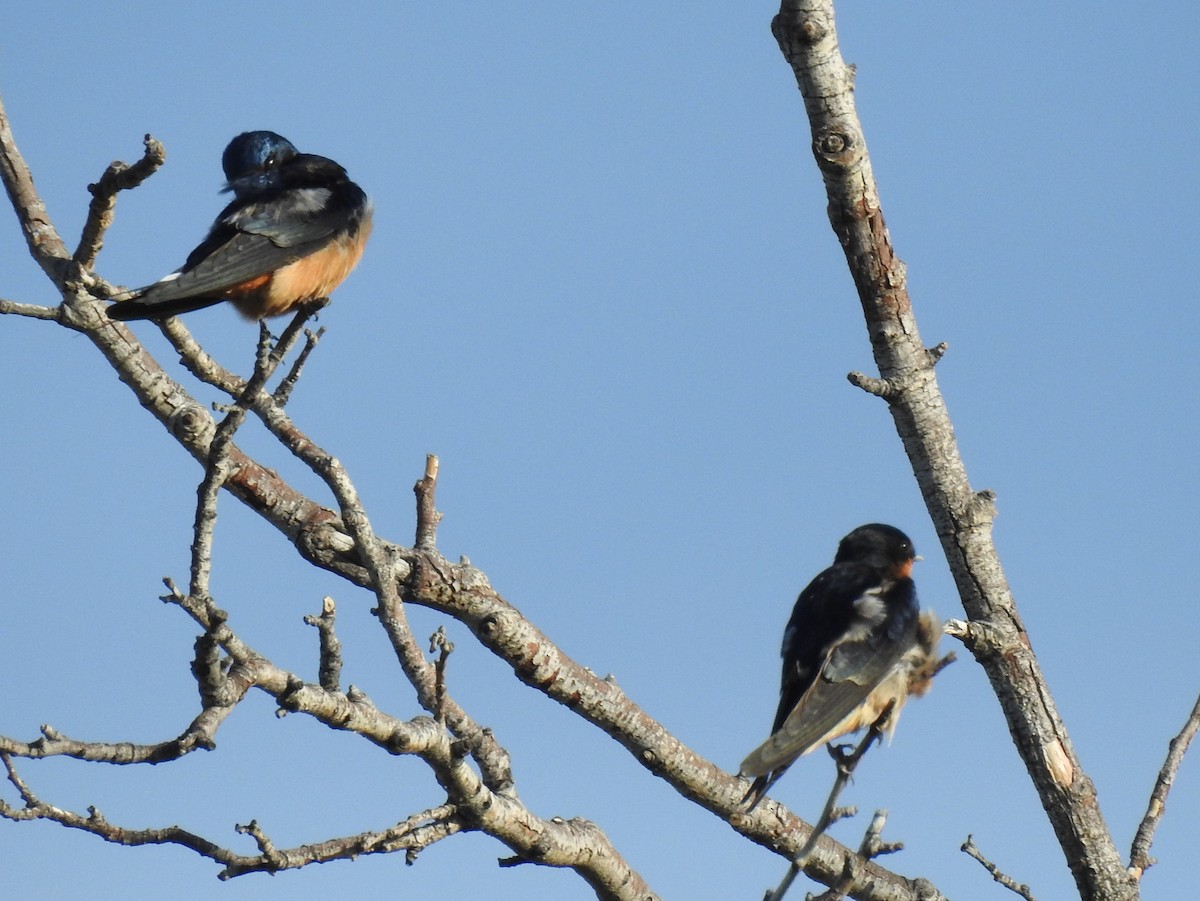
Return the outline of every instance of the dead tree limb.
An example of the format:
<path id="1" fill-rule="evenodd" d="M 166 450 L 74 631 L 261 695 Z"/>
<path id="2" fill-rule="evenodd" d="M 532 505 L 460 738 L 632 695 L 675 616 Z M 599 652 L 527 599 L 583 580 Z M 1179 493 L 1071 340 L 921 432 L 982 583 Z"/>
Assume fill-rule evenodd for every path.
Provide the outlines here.
<path id="1" fill-rule="evenodd" d="M 771 28 L 800 88 L 812 132 L 812 150 L 826 187 L 829 219 L 844 252 L 863 310 L 879 377 L 851 373 L 850 381 L 886 401 L 939 537 L 969 620 L 986 624 L 993 640 L 986 643 L 965 642 L 990 679 L 1015 743 L 1050 820 L 1082 898 L 1128 901 L 1137 897 L 1136 883 L 1125 869 L 1100 810 L 1094 787 L 1079 763 L 1012 598 L 991 535 L 995 495 L 971 488 L 933 368 L 945 347 L 928 348 L 921 339 L 906 286 L 906 272 L 889 236 L 854 98 L 854 71 L 840 55 L 832 0 L 785 0 Z"/>

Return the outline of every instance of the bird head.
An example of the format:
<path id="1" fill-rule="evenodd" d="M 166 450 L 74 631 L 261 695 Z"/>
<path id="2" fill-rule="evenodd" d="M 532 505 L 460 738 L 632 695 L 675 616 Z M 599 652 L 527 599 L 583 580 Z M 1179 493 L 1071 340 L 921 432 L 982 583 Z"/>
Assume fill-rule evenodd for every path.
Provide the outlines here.
<path id="1" fill-rule="evenodd" d="M 834 563 L 862 563 L 887 571 L 895 578 L 906 578 L 910 576 L 913 562 L 918 559 L 911 539 L 899 529 L 886 524 L 872 523 L 855 528 L 840 541 Z"/>
<path id="2" fill-rule="evenodd" d="M 280 166 L 298 156 L 298 150 L 290 141 L 278 134 L 270 131 L 252 131 L 240 134 L 227 145 L 222 157 L 222 165 L 227 181 L 226 191 L 232 191 L 239 197 L 250 196 L 274 185 L 277 171 Z"/>

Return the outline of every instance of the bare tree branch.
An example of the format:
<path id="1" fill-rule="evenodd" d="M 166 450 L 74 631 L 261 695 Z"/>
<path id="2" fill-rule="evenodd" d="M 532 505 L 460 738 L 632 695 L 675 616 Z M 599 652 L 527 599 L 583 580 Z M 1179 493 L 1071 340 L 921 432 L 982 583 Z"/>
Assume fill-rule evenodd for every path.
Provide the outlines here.
<path id="1" fill-rule="evenodd" d="M 1200 698 L 1198 698 L 1182 730 L 1169 744 L 1168 753 L 1152 791 L 1147 811 L 1137 830 L 1132 845 L 1129 868 L 1135 879 L 1140 879 L 1146 870 L 1156 862 L 1149 852 L 1157 828 L 1166 808 L 1166 800 L 1174 781 L 1175 776 L 1192 740 L 1200 727 Z"/>
<path id="2" fill-rule="evenodd" d="M 857 746 L 847 753 L 844 746 L 829 746 L 828 750 L 836 765 L 836 773 L 834 782 L 823 809 L 806 842 L 793 859 L 787 872 L 777 888 L 765 895 L 764 901 L 782 901 L 798 873 L 803 869 L 821 837 L 834 822 L 856 813 L 855 808 L 836 808 L 836 802 L 863 757 L 869 749 L 883 734 L 887 722 L 891 717 L 895 702 L 889 704 L 867 731 Z M 852 868 L 852 859 L 848 857 L 844 868 Z M 848 884 L 843 891 L 850 890 Z"/>
<path id="3" fill-rule="evenodd" d="M 595 826 L 582 820 L 542 820 L 530 814 L 511 794 L 511 773 L 505 751 L 439 687 L 437 667 L 426 661 L 408 626 L 403 603 L 417 603 L 444 612 L 462 622 L 523 681 L 584 717 L 625 746 L 640 764 L 756 842 L 792 859 L 807 841 L 812 829 L 774 801 L 747 815 L 739 806 L 747 783 L 723 771 L 681 743 L 610 681 L 596 676 L 568 656 L 488 584 L 486 576 L 465 561 L 452 565 L 436 550 L 436 516 L 429 491 L 429 510 L 421 513 L 420 547 L 406 548 L 377 537 L 342 465 L 298 428 L 274 396 L 217 368 L 183 332 L 175 332 L 182 357 L 259 418 L 278 440 L 322 478 L 336 500 L 336 511 L 305 496 L 229 440 L 222 451 L 221 485 L 284 534 L 306 560 L 376 592 L 380 619 L 424 709 L 444 713 L 449 735 L 435 720 L 420 717 L 407 722 L 383 715 L 357 690 L 342 694 L 282 671 L 241 643 L 210 599 L 176 591 L 167 596 L 206 630 L 195 657 L 203 697 L 236 702 L 251 686 L 270 693 L 285 710 L 304 712 L 335 728 L 355 731 L 392 753 L 417 753 L 429 762 L 450 797 L 464 828 L 481 829 L 506 841 L 520 860 L 574 868 L 604 897 L 655 897 Z M 44 216 L 0 108 L 0 174 L 26 231 L 31 250 L 64 295 L 56 321 L 87 336 L 140 401 L 207 471 L 219 428 L 211 414 L 162 369 L 125 326 L 109 321 L 91 289 L 108 291 L 100 281 L 71 262 L 56 235 L 38 231 Z M 936 901 L 943 896 L 925 880 L 909 880 L 868 861 L 863 862 L 851 896 L 874 901 Z M 830 885 L 858 860 L 853 852 L 825 836 L 812 851 L 804 871 Z M 206 721 L 196 734 L 208 738 L 232 705 L 205 708 Z M 229 657 L 232 688 L 217 677 L 223 663 L 212 655 L 217 645 Z M 465 762 L 468 756 L 480 767 L 479 775 Z"/>
<path id="4" fill-rule="evenodd" d="M 234 399 L 245 390 L 245 381 L 238 375 L 226 369 L 210 356 L 195 340 L 179 317 L 169 317 L 157 322 L 164 336 L 172 345 L 176 351 L 184 368 L 199 380 L 217 388 Z"/>
<path id="5" fill-rule="evenodd" d="M 25 806 L 18 810 L 0 799 L 0 817 L 16 821 L 42 819 L 95 835 L 109 842 L 130 846 L 173 844 L 187 848 L 224 866 L 217 876 L 223 880 L 258 872 L 277 872 L 337 860 L 351 860 L 361 855 L 406 851 L 406 861 L 411 864 L 421 850 L 464 829 L 452 805 L 444 805 L 415 815 L 385 830 L 364 832 L 285 850 L 277 850 L 256 821 L 236 828 L 239 833 L 250 835 L 259 847 L 259 855 L 242 855 L 177 826 L 147 829 L 132 829 L 111 824 L 96 807 L 89 808 L 86 816 L 56 807 L 39 799 L 18 774 L 8 754 L 0 753 L 10 783 L 17 788 Z"/>
<path id="6" fill-rule="evenodd" d="M 4 105 L 0 101 L 0 177 L 24 234 L 30 254 L 57 287 L 61 287 L 65 262 L 68 258 L 66 248 L 49 218 L 44 203 L 34 187 L 32 176 L 16 145 Z"/>
<path id="7" fill-rule="evenodd" d="M 58 318 L 58 308 L 8 300 L 0 298 L 0 315 L 13 315 L 44 320 L 53 320 Z"/>
<path id="8" fill-rule="evenodd" d="M 877 810 L 871 820 L 860 844 L 858 853 L 863 860 L 868 860 L 881 855 L 895 852 L 903 848 L 902 843 L 890 843 L 882 841 L 882 833 L 887 817 L 887 810 Z M 828 890 L 815 897 L 810 896 L 811 901 L 840 901 L 853 891 L 862 873 L 861 861 L 853 858 L 848 858 L 842 877 L 838 882 L 830 886 Z"/>
<path id="9" fill-rule="evenodd" d="M 980 863 L 991 875 L 994 881 L 1018 894 L 1027 901 L 1036 901 L 1028 885 L 1018 883 L 1013 879 L 1005 874 L 992 862 L 986 858 L 974 843 L 972 836 L 968 835 L 966 842 L 961 846 L 961 850 Z"/>
<path id="10" fill-rule="evenodd" d="M 137 187 L 165 163 L 166 151 L 161 142 L 147 134 L 144 139 L 145 152 L 141 160 L 131 166 L 117 160 L 112 163 L 97 182 L 88 186 L 92 199 L 79 244 L 73 256 L 74 261 L 87 270 L 92 268 L 103 243 L 104 233 L 112 225 L 117 193 Z"/>
<path id="11" fill-rule="evenodd" d="M 434 499 L 439 468 L 438 458 L 434 455 L 427 455 L 424 476 L 413 486 L 417 499 L 417 522 L 414 548 L 420 550 L 430 550 L 436 547 L 436 531 L 442 515 L 436 511 Z"/>
<path id="12" fill-rule="evenodd" d="M 326 596 L 323 600 L 322 613 L 318 616 L 307 615 L 303 618 L 305 623 L 318 629 L 320 638 L 319 667 L 319 682 L 325 690 L 334 691 L 339 690 L 341 667 L 342 669 L 341 644 L 335 632 L 336 606 L 333 598 Z"/>
<path id="13" fill-rule="evenodd" d="M 275 403 L 281 407 L 286 405 L 309 357 L 325 333 L 325 328 L 321 327 L 316 332 L 304 329 L 305 343 L 289 371 L 276 389 L 273 396 Z"/>
<path id="14" fill-rule="evenodd" d="M 440 626 L 430 639 L 430 652 L 440 652 L 435 664 L 436 703 L 435 716 L 440 722 L 445 722 L 445 714 L 444 707 L 446 696 L 446 666 L 449 656 L 454 651 L 454 644 L 447 638 L 444 627 Z"/>
<path id="15" fill-rule="evenodd" d="M 994 639 L 985 645 L 967 643 L 991 681 L 1015 742 L 1051 822 L 1083 898 L 1128 901 L 1137 897 L 1136 884 L 1124 867 L 1100 811 L 1093 784 L 1082 770 L 1025 632 L 992 541 L 993 496 L 971 489 L 933 368 L 945 347 L 928 348 L 922 343 L 906 286 L 905 268 L 890 240 L 854 99 L 852 68 L 843 61 L 838 46 L 832 0 L 785 0 L 771 27 L 783 54 L 795 73 L 811 127 L 813 152 L 827 189 L 829 219 L 844 251 L 862 305 L 879 377 L 851 374 L 851 382 L 886 400 L 940 539 L 970 621 L 987 623 Z"/>
<path id="16" fill-rule="evenodd" d="M 633 871 L 594 825 L 583 820 L 545 820 L 535 816 L 513 794 L 492 792 L 467 764 L 459 747 L 436 721 L 422 716 L 405 723 L 379 711 L 362 696 L 344 695 L 310 684 L 276 666 L 244 644 L 225 622 L 225 616 L 209 599 L 175 592 L 169 598 L 199 622 L 232 659 L 231 680 L 240 673 L 245 687 L 256 687 L 272 695 L 284 710 L 309 714 L 332 728 L 355 732 L 393 754 L 417 754 L 430 764 L 451 798 L 455 831 L 464 828 L 482 830 L 506 843 L 521 861 L 574 868 L 605 899 L 625 901 L 657 898 L 637 873 Z M 0 801 L 0 814 L 10 819 L 48 819 L 125 844 L 178 843 L 228 865 L 224 876 L 262 870 L 271 871 L 362 853 L 361 835 L 305 847 L 287 855 L 273 848 L 258 827 L 246 827 L 261 845 L 257 859 L 235 855 L 211 842 L 176 827 L 160 830 L 131 830 L 109 824 L 95 810 L 86 818 L 38 801 L 20 781 L 11 765 L 12 755 L 46 756 L 42 749 L 13 747 L 9 741 L 0 750 L 27 807 L 21 812 Z M 442 836 L 441 831 L 423 831 L 423 843 L 377 840 L 375 850 L 417 850 Z M 99 760 L 110 748 L 94 745 L 84 747 L 86 759 Z M 246 693 L 241 691 L 231 700 L 230 707 Z M 109 762 L 136 762 L 129 756 Z"/>

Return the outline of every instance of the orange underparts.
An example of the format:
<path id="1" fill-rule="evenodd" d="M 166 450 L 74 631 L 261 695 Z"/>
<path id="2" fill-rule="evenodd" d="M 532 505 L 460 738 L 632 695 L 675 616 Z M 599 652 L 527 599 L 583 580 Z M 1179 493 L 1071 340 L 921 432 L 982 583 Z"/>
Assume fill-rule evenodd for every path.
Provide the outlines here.
<path id="1" fill-rule="evenodd" d="M 272 277 L 271 272 L 263 275 L 257 276 L 229 289 L 227 293 L 231 299 L 238 299 L 251 297 L 257 293 L 265 286 L 269 283 Z"/>
<path id="2" fill-rule="evenodd" d="M 370 229 L 370 222 L 363 224 L 354 235 L 339 237 L 325 247 L 282 267 L 274 272 L 253 278 L 228 291 L 229 298 L 244 317 L 254 320 L 286 314 L 305 303 L 329 296 L 354 268 L 361 258 Z"/>

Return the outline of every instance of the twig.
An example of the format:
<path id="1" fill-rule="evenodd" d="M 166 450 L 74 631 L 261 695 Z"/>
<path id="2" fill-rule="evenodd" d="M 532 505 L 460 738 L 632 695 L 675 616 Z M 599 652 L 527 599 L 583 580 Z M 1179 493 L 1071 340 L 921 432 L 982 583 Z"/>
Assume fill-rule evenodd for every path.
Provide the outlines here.
<path id="1" fill-rule="evenodd" d="M 14 315 L 43 320 L 57 320 L 59 315 L 58 308 L 15 301 L 0 299 L 0 315 Z"/>
<path id="2" fill-rule="evenodd" d="M 765 895 L 764 901 L 781 901 L 816 847 L 818 842 L 832 823 L 853 813 L 853 808 L 835 808 L 836 802 L 860 761 L 872 744 L 881 738 L 894 706 L 892 701 L 870 727 L 856 748 L 847 755 L 840 747 L 830 747 L 830 753 L 836 761 L 836 777 L 821 814 L 804 845 L 792 861 L 787 872 L 777 888 Z"/>
<path id="3" fill-rule="evenodd" d="M 305 623 L 318 629 L 319 633 L 319 684 L 328 691 L 338 691 L 342 666 L 341 645 L 334 628 L 336 615 L 336 607 L 333 597 L 326 596 L 323 600 L 322 613 L 318 616 L 307 615 L 303 618 Z"/>
<path id="4" fill-rule="evenodd" d="M 859 371 L 853 371 L 847 374 L 847 380 L 852 384 L 871 394 L 887 401 L 892 401 L 900 396 L 900 389 L 894 381 L 890 380 L 871 377 Z"/>
<path id="5" fill-rule="evenodd" d="M 233 437 L 244 420 L 247 409 L 268 378 L 273 368 L 270 350 L 270 332 L 261 324 L 254 372 L 233 405 L 226 408 L 227 414 L 217 428 L 209 448 L 204 475 L 198 487 L 191 560 L 191 579 L 189 593 L 195 599 L 208 598 L 212 543 L 217 514 L 218 494 L 231 473 L 229 455 Z"/>
<path id="6" fill-rule="evenodd" d="M 1149 852 L 1157 828 L 1166 809 L 1166 800 L 1178 770 L 1192 740 L 1200 727 L 1200 698 L 1198 698 L 1182 730 L 1169 744 L 1168 754 L 1160 771 L 1151 795 L 1147 811 L 1137 830 L 1132 846 L 1129 871 L 1139 880 L 1146 870 L 1156 862 Z"/>
<path id="7" fill-rule="evenodd" d="M 876 811 L 869 824 L 858 850 L 858 858 L 851 856 L 846 857 L 841 878 L 826 891 L 811 899 L 811 901 L 841 901 L 855 888 L 862 870 L 861 862 L 884 854 L 893 853 L 903 849 L 903 843 L 896 842 L 892 843 L 883 842 L 881 836 L 887 817 L 887 810 L 880 809 Z"/>
<path id="8" fill-rule="evenodd" d="M 454 644 L 446 637 L 444 626 L 440 626 L 430 638 L 430 652 L 440 651 L 439 656 L 435 663 L 437 706 L 434 712 L 435 718 L 440 722 L 445 722 L 445 713 L 444 708 L 446 696 L 445 670 L 448 658 L 454 649 Z"/>
<path id="9" fill-rule="evenodd" d="M 222 366 L 199 345 L 179 317 L 167 317 L 156 321 L 162 333 L 175 349 L 184 368 L 199 380 L 228 394 L 231 398 L 235 398 L 245 390 L 245 380 Z"/>
<path id="10" fill-rule="evenodd" d="M 275 403 L 282 407 L 286 405 L 308 358 L 326 331 L 323 326 L 315 332 L 305 329 L 303 333 L 305 337 L 305 343 L 289 371 L 274 392 Z"/>
<path id="11" fill-rule="evenodd" d="M 110 824 L 96 807 L 89 807 L 87 816 L 52 806 L 39 799 L 17 773 L 9 755 L 0 753 L 10 783 L 15 786 L 25 807 L 18 810 L 0 799 L 0 816 L 13 820 L 46 820 L 94 834 L 107 841 L 128 846 L 173 844 L 188 848 L 224 866 L 218 877 L 223 880 L 257 872 L 274 872 L 337 860 L 352 860 L 361 855 L 406 851 L 406 862 L 411 864 L 420 851 L 440 840 L 464 830 L 465 826 L 452 805 L 442 805 L 414 815 L 383 831 L 368 831 L 289 849 L 277 849 L 256 821 L 235 828 L 238 833 L 252 836 L 259 849 L 258 855 L 242 855 L 177 826 L 146 829 L 131 829 Z"/>
<path id="12" fill-rule="evenodd" d="M 376 611 L 388 635 L 401 668 L 415 689 L 420 705 L 432 714 L 442 711 L 447 727 L 467 745 L 479 766 L 486 786 L 497 792 L 507 791 L 512 785 L 510 759 L 506 750 L 444 692 L 439 698 L 435 667 L 429 664 L 411 631 L 399 588 L 414 569 L 390 543 L 380 540 L 375 534 L 353 483 L 341 462 L 298 430 L 286 412 L 268 395 L 259 392 L 254 395 L 253 408 L 267 428 L 281 443 L 325 482 L 337 501 L 342 520 L 351 536 L 367 576 L 366 582 L 379 601 Z M 417 558 L 418 565 L 442 568 L 444 563 L 434 550 Z M 426 460 L 426 474 L 435 478 L 426 484 L 431 488 L 436 484 L 437 458 L 431 455 Z M 432 493 L 428 493 L 428 504 L 432 506 Z"/>
<path id="13" fill-rule="evenodd" d="M 132 166 L 118 160 L 110 164 L 97 183 L 88 185 L 88 190 L 92 195 L 87 218 L 83 228 L 79 244 L 73 255 L 73 261 L 88 269 L 93 267 L 103 243 L 104 234 L 112 224 L 117 194 L 121 191 L 136 188 L 165 163 L 166 151 L 161 142 L 148 133 L 144 138 L 144 153 L 142 158 Z"/>
<path id="14" fill-rule="evenodd" d="M 244 419 L 244 410 L 235 409 L 230 411 L 217 430 L 211 445 L 203 476 L 197 488 L 197 501 L 193 527 L 193 538 L 191 553 L 189 594 L 194 598 L 203 598 L 209 596 L 209 582 L 212 564 L 212 546 L 217 516 L 218 494 L 229 475 L 230 467 L 228 454 L 233 435 Z"/>
<path id="15" fill-rule="evenodd" d="M 974 843 L 972 835 L 968 835 L 966 842 L 961 846 L 961 850 L 979 862 L 991 875 L 994 881 L 1016 893 L 1027 901 L 1036 901 L 1028 885 L 1018 883 L 1013 879 L 1005 874 L 993 863 L 982 854 Z"/>
<path id="16" fill-rule="evenodd" d="M 188 330 L 172 316 L 160 321 L 160 328 L 180 356 L 185 368 L 202 381 L 230 394 L 238 405 L 248 409 L 256 409 L 261 400 L 262 389 L 302 335 L 307 336 L 306 346 L 284 381 L 288 383 L 285 396 L 289 394 L 299 377 L 302 365 L 316 344 L 313 334 L 303 326 L 327 304 L 327 299 L 302 306 L 276 341 L 265 322 L 260 321 L 253 385 L 222 367 L 196 343 Z"/>
<path id="17" fill-rule="evenodd" d="M 869 859 L 903 850 L 904 846 L 902 842 L 883 842 L 881 833 L 887 818 L 888 812 L 884 808 L 876 811 L 869 825 L 859 849 L 859 855 Z"/>
<path id="18" fill-rule="evenodd" d="M 435 508 L 435 497 L 439 466 L 437 455 L 429 454 L 426 458 L 424 476 L 413 486 L 417 501 L 417 521 L 415 541 L 415 548 L 419 550 L 433 550 L 436 546 L 436 531 L 442 515 Z"/>
<path id="19" fill-rule="evenodd" d="M 208 595 L 208 580 L 211 567 L 211 546 L 219 491 L 230 475 L 229 455 L 233 436 L 241 425 L 248 410 L 256 404 L 266 383 L 301 333 L 305 320 L 322 307 L 311 305 L 298 312 L 277 343 L 273 344 L 271 334 L 265 322 L 261 322 L 253 375 L 244 384 L 233 405 L 224 408 L 228 413 L 217 428 L 209 448 L 204 477 L 199 486 L 193 540 L 191 595 L 198 598 Z"/>

